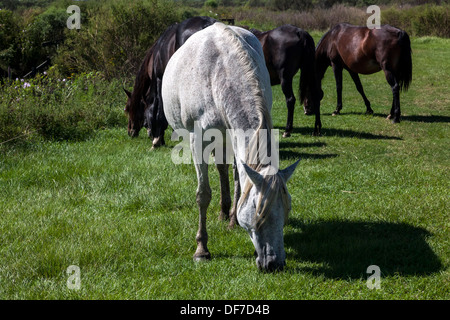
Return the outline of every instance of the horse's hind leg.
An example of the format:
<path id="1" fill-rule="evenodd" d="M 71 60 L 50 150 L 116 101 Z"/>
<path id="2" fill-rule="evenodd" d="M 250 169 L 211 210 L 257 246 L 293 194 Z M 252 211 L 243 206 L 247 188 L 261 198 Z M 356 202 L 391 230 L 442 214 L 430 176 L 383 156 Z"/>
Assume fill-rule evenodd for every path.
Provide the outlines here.
<path id="1" fill-rule="evenodd" d="M 211 191 L 208 176 L 208 163 L 203 160 L 203 147 L 201 141 L 199 144 L 201 150 L 198 150 L 195 142 L 196 138 L 193 133 L 191 136 L 191 148 L 197 175 L 198 183 L 196 195 L 196 199 L 199 209 L 199 228 L 196 236 L 197 248 L 193 259 L 197 261 L 210 259 L 210 254 L 207 247 L 208 236 L 206 226 L 207 209 L 211 200 Z M 201 140 L 201 137 L 197 138 Z"/>
<path id="2" fill-rule="evenodd" d="M 367 98 L 365 94 L 359 77 L 358 74 L 350 70 L 348 70 L 350 75 L 351 75 L 352 79 L 353 80 L 358 91 L 362 97 L 364 101 L 366 108 L 366 114 L 373 114 L 373 110 L 371 109 L 370 102 Z"/>
<path id="3" fill-rule="evenodd" d="M 287 118 L 286 128 L 283 137 L 288 137 L 290 136 L 293 129 L 294 110 L 295 106 L 296 99 L 295 98 L 292 86 L 292 77 L 288 76 L 282 71 L 280 74 L 281 83 L 281 87 L 284 95 L 285 95 L 288 113 Z"/>
<path id="4" fill-rule="evenodd" d="M 400 121 L 400 117 L 401 113 L 400 108 L 400 102 L 399 95 L 400 87 L 394 73 L 387 69 L 384 70 L 386 78 L 386 79 L 389 84 L 391 87 L 393 95 L 393 100 L 391 109 L 390 113 L 387 118 L 387 119 L 391 119 L 392 123 L 399 123 Z"/>
<path id="5" fill-rule="evenodd" d="M 337 106 L 336 110 L 332 113 L 333 116 L 338 115 L 342 109 L 342 74 L 343 68 L 340 64 L 334 63 L 332 61 L 332 66 L 334 74 L 336 84 L 337 98 Z"/>
<path id="6" fill-rule="evenodd" d="M 220 180 L 220 186 L 221 194 L 220 203 L 221 211 L 219 216 L 219 220 L 225 220 L 229 218 L 229 214 L 231 205 L 230 188 L 228 170 L 229 166 L 224 160 L 221 164 L 217 162 L 220 159 L 216 159 L 216 165 L 219 172 Z"/>

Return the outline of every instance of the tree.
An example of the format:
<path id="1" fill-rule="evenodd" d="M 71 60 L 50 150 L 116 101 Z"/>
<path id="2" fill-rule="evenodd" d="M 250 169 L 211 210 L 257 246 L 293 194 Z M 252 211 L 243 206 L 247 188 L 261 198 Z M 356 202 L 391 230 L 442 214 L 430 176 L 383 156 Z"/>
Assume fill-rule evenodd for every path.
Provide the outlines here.
<path id="1" fill-rule="evenodd" d="M 9 66 L 10 67 L 15 68 L 17 63 L 18 42 L 18 37 L 20 29 L 16 19 L 11 11 L 7 10 L 0 10 L 0 68 L 7 72 Z"/>

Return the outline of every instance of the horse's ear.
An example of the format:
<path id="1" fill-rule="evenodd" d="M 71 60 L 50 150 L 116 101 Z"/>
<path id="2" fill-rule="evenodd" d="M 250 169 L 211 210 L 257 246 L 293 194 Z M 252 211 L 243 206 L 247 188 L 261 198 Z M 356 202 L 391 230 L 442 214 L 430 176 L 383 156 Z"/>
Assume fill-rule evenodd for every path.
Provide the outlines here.
<path id="1" fill-rule="evenodd" d="M 131 92 L 130 92 L 123 87 L 124 92 L 125 92 L 129 99 L 130 97 L 131 99 Z"/>
<path id="2" fill-rule="evenodd" d="M 249 178 L 256 187 L 260 187 L 262 185 L 263 181 L 263 176 L 259 174 L 259 173 L 248 166 L 247 164 L 243 163 L 242 164 Z"/>
<path id="3" fill-rule="evenodd" d="M 279 172 L 279 173 L 286 182 L 290 179 L 298 164 L 300 160 L 300 159 L 295 162 L 295 163 L 284 169 L 280 171 Z"/>

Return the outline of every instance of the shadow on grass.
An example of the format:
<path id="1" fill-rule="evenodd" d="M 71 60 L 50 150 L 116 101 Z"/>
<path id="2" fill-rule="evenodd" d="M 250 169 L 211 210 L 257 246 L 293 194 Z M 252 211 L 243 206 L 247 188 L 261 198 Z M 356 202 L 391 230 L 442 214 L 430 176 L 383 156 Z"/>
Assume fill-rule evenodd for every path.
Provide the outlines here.
<path id="1" fill-rule="evenodd" d="M 322 142 L 317 142 L 307 143 L 295 141 L 283 138 L 284 139 L 280 140 L 279 145 L 280 149 L 287 148 L 301 148 L 318 147 L 322 147 L 326 146 L 326 143 Z"/>
<path id="2" fill-rule="evenodd" d="M 311 262 L 321 265 L 317 267 L 300 268 L 299 272 L 310 272 L 330 278 L 365 278 L 369 275 L 366 272 L 368 265 L 378 265 L 381 271 L 381 276 L 402 275 L 426 275 L 440 271 L 443 267 L 439 258 L 434 254 L 425 239 L 433 234 L 424 229 L 404 224 L 378 222 L 322 221 L 306 224 L 297 219 L 290 219 L 289 224 L 302 231 L 298 232 L 285 234 L 285 246 L 294 250 L 287 259 L 294 259 L 303 262 Z"/>
<path id="3" fill-rule="evenodd" d="M 312 159 L 316 160 L 321 159 L 334 158 L 340 156 L 337 154 L 313 154 L 293 151 L 292 148 L 299 148 L 322 147 L 327 145 L 323 142 L 317 142 L 307 143 L 295 141 L 286 139 L 280 141 L 279 146 L 279 153 L 280 159 L 285 160 L 289 160 L 308 159 Z"/>
<path id="4" fill-rule="evenodd" d="M 393 140 L 402 140 L 402 138 L 394 136 L 382 135 L 374 134 L 366 132 L 362 132 L 351 130 L 344 129 L 326 128 L 322 127 L 321 132 L 321 136 L 333 136 L 354 138 L 363 139 L 370 139 Z M 311 135 L 311 128 L 294 128 L 291 133 L 297 133 L 303 135 Z M 280 127 L 275 127 L 282 132 L 284 132 L 284 128 Z M 281 138 L 284 139 L 290 139 L 288 138 Z"/>
<path id="5" fill-rule="evenodd" d="M 450 116 L 432 115 L 402 115 L 401 117 L 401 121 L 419 122 L 430 123 L 449 123 L 450 121 Z M 357 112 L 351 112 L 345 113 L 345 112 L 341 114 L 338 116 L 347 115 L 364 115 L 364 112 L 359 113 Z M 388 115 L 388 113 L 375 113 L 371 116 L 381 117 L 382 118 L 386 118 Z M 370 116 L 372 115 L 368 115 L 366 116 Z"/>
<path id="6" fill-rule="evenodd" d="M 323 159 L 334 158 L 340 156 L 337 154 L 313 154 L 298 152 L 290 150 L 282 150 L 282 148 L 279 152 L 279 156 L 281 160 L 293 160 L 304 159 L 302 160 L 309 159 L 318 160 Z"/>
<path id="7" fill-rule="evenodd" d="M 450 117 L 448 116 L 440 116 L 434 115 L 426 116 L 416 115 L 412 115 L 410 116 L 403 116 L 402 115 L 401 120 L 415 122 L 436 123 L 449 123 L 450 121 Z"/>

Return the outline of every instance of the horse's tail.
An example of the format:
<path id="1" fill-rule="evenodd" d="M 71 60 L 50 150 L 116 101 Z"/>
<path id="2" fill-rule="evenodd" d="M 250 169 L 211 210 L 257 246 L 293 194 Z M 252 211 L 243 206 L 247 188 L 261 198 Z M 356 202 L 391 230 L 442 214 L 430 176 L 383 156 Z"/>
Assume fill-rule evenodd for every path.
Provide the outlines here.
<path id="1" fill-rule="evenodd" d="M 399 61 L 398 69 L 397 73 L 398 81 L 400 86 L 400 90 L 407 91 L 410 84 L 412 80 L 412 65 L 411 48 L 410 39 L 408 35 L 405 31 L 401 31 L 399 35 L 398 42 L 401 51 Z"/>
<path id="2" fill-rule="evenodd" d="M 315 72 L 315 46 L 314 41 L 311 36 L 307 33 L 303 31 L 301 33 L 299 30 L 298 35 L 303 41 L 302 55 L 301 60 L 300 67 L 301 71 L 299 87 L 299 91 L 300 103 L 303 103 L 307 95 L 308 90 L 314 89 L 310 87 L 316 85 Z"/>

